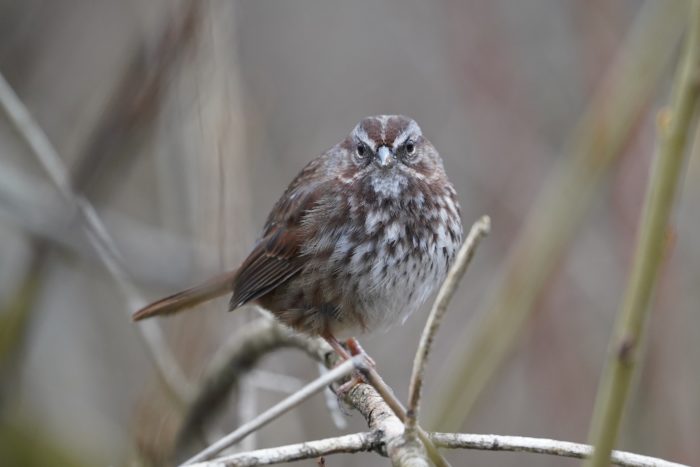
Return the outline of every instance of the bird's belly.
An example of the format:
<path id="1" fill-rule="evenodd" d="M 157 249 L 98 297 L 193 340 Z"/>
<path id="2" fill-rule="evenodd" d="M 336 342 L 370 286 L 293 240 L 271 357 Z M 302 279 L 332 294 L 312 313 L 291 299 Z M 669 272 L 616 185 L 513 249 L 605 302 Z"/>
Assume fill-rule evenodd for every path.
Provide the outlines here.
<path id="1" fill-rule="evenodd" d="M 445 273 L 436 258 L 425 255 L 414 256 L 410 253 L 402 257 L 377 257 L 368 274 L 357 277 L 359 294 L 355 298 L 360 306 L 366 322 L 371 329 L 384 331 L 394 324 L 402 323 L 425 302 L 436 286 L 443 278 Z"/>
<path id="2" fill-rule="evenodd" d="M 334 331 L 342 334 L 372 331 L 385 331 L 394 324 L 402 323 L 421 306 L 444 278 L 454 255 L 456 245 L 439 245 L 427 239 L 412 246 L 403 242 L 391 247 L 384 245 L 367 254 L 366 248 L 362 244 L 355 248 L 356 253 L 349 262 L 346 258 L 342 264 L 330 262 L 327 277 L 334 278 L 325 283 L 326 290 L 342 290 L 342 294 L 338 301 L 340 308 L 339 314 L 343 319 L 333 323 Z M 344 270 L 343 274 L 336 273 Z"/>
<path id="3" fill-rule="evenodd" d="M 303 270 L 282 288 L 272 293 L 275 299 L 271 306 L 282 321 L 309 334 L 321 334 L 329 332 L 337 336 L 351 335 L 378 330 L 385 330 L 397 323 L 401 323 L 422 305 L 444 278 L 459 244 L 459 235 L 436 234 L 429 228 L 417 229 L 418 221 L 410 220 L 409 224 L 393 223 L 373 235 L 366 231 L 362 241 L 347 231 L 328 237 L 307 252 L 312 257 Z"/>

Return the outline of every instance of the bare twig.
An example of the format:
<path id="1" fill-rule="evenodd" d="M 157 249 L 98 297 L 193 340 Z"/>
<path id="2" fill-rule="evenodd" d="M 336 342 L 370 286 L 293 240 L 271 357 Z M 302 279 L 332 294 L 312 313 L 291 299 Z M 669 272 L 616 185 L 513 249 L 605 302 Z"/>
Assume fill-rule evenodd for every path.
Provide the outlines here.
<path id="1" fill-rule="evenodd" d="M 355 386 L 344 396 L 344 400 L 358 411 L 364 417 L 371 432 L 286 446 L 230 455 L 196 465 L 204 467 L 267 465 L 304 459 L 309 459 L 341 452 L 373 451 L 389 457 L 393 465 L 405 465 L 412 460 L 419 462 L 424 461 L 426 455 L 420 443 L 414 443 L 405 436 L 403 423 L 400 417 L 406 417 L 403 407 L 383 381 L 374 379 L 371 372 L 365 369 L 365 373 L 374 385 L 385 394 L 381 395 L 373 385 L 361 383 Z M 435 446 L 445 448 L 458 448 L 500 451 L 519 451 L 578 458 L 584 458 L 593 450 L 587 445 L 545 439 L 492 435 L 444 433 L 424 433 Z M 313 359 L 322 361 L 326 366 L 333 366 L 338 358 L 323 340 L 299 337 L 289 343 L 304 351 Z M 628 467 L 688 467 L 679 464 L 641 455 L 615 451 L 612 457 L 612 463 Z M 290 332 L 275 321 L 264 321 L 267 325 L 279 327 L 280 332 Z M 230 354 L 228 358 L 220 358 L 221 362 L 234 358 Z M 387 399 L 395 408 L 390 408 Z M 395 413 L 394 409 L 399 412 L 400 416 Z"/>
<path id="2" fill-rule="evenodd" d="M 346 429 L 348 425 L 345 414 L 344 414 L 335 394 L 331 388 L 327 388 L 324 392 L 324 398 L 326 407 L 334 424 L 337 429 L 342 430 Z M 319 361 L 318 366 L 319 373 L 327 370 L 325 366 Z"/>
<path id="3" fill-rule="evenodd" d="M 184 422 L 175 445 L 180 457 L 189 449 L 193 439 L 203 430 L 204 426 L 228 398 L 230 394 L 237 386 L 239 381 L 251 370 L 262 357 L 275 350 L 287 347 L 301 347 L 301 341 L 309 339 L 293 332 L 270 318 L 262 318 L 245 325 L 223 345 L 220 351 L 215 355 L 199 389 L 192 402 L 187 409 Z M 314 353 L 314 358 L 320 358 Z"/>
<path id="4" fill-rule="evenodd" d="M 210 459 L 223 450 L 233 445 L 248 435 L 297 406 L 310 397 L 322 390 L 329 384 L 348 375 L 355 370 L 364 367 L 364 356 L 360 355 L 346 361 L 310 383 L 299 391 L 291 395 L 264 412 L 254 419 L 240 427 L 231 433 L 186 461 L 183 466 Z"/>
<path id="5" fill-rule="evenodd" d="M 43 131 L 33 119 L 24 105 L 0 73 L 0 103 L 8 118 L 39 161 L 72 209 L 80 216 L 81 225 L 87 237 L 104 265 L 121 288 L 129 303 L 125 311 L 130 314 L 130 309 L 137 309 L 146 304 L 146 300 L 142 298 L 122 264 L 121 256 L 113 241 L 93 207 L 84 197 L 73 192 L 68 174 L 61 158 Z M 172 396 L 181 403 L 189 399 L 191 390 L 179 366 L 168 349 L 161 331 L 154 322 L 139 328 L 140 333 L 159 371 L 161 377 Z"/>
<path id="6" fill-rule="evenodd" d="M 611 339 L 609 359 L 602 377 L 596 402 L 590 435 L 591 444 L 595 445 L 595 453 L 586 465 L 597 467 L 608 465 L 611 451 L 616 441 L 637 361 L 641 353 L 641 342 L 645 333 L 645 324 L 650 311 L 651 298 L 664 255 L 667 229 L 675 198 L 685 155 L 688 151 L 691 129 L 694 124 L 700 95 L 700 1 L 690 2 L 685 55 L 676 73 L 673 100 L 665 119 L 659 119 L 658 137 L 660 141 L 655 158 L 639 228 L 637 246 L 626 292 L 619 312 L 614 334 Z"/>
<path id="7" fill-rule="evenodd" d="M 376 431 L 360 433 L 266 449 L 220 457 L 211 461 L 193 465 L 193 467 L 249 467 L 278 464 L 340 453 L 348 453 L 374 451 L 381 452 L 385 443 L 382 431 Z M 582 459 L 591 455 L 592 447 L 588 445 L 550 439 L 485 434 L 437 433 L 429 433 L 435 445 L 443 448 L 511 452 L 523 452 Z M 621 451 L 613 451 L 611 459 L 612 464 L 624 467 L 689 467 L 685 465 L 647 456 Z"/>
<path id="8" fill-rule="evenodd" d="M 242 381 L 240 385 L 237 406 L 237 411 L 239 423 L 244 425 L 257 417 L 258 409 L 258 392 L 252 383 L 252 379 L 249 378 Z M 256 449 L 257 443 L 257 433 L 254 432 L 242 439 L 239 446 L 240 451 L 251 451 Z"/>
<path id="9" fill-rule="evenodd" d="M 231 455 L 198 464 L 193 464 L 193 467 L 248 467 L 284 463 L 341 453 L 353 453 L 367 451 L 378 448 L 381 442 L 379 432 L 364 432 L 331 438 L 284 446 Z"/>
<path id="10" fill-rule="evenodd" d="M 592 447 L 588 445 L 549 439 L 512 436 L 469 434 L 447 433 L 431 433 L 431 437 L 436 445 L 446 448 L 458 448 L 495 451 L 525 452 L 584 459 L 592 453 Z M 610 462 L 616 465 L 627 467 L 689 467 L 681 464 L 671 462 L 656 458 L 620 451 L 613 451 Z"/>
<path id="11" fill-rule="evenodd" d="M 414 362 L 409 389 L 409 397 L 406 424 L 406 428 L 409 432 L 415 428 L 417 422 L 422 383 L 428 355 L 435 335 L 454 293 L 472 258 L 481 238 L 488 234 L 490 230 L 490 220 L 489 216 L 484 216 L 473 225 L 463 245 L 459 251 L 455 261 L 440 289 L 431 310 L 422 334 Z"/>
<path id="12" fill-rule="evenodd" d="M 258 322 L 252 323 L 245 333 L 235 339 L 231 339 L 230 343 L 216 358 L 207 381 L 203 386 L 205 392 L 210 391 L 219 392 L 218 398 L 225 397 L 235 384 L 241 372 L 234 372 L 233 378 L 224 375 L 229 373 L 229 364 L 248 358 L 241 354 L 253 348 L 256 355 L 253 359 L 257 361 L 263 354 L 259 350 L 270 351 L 277 347 L 273 345 L 257 346 L 258 341 L 280 342 L 277 346 L 293 346 L 303 351 L 313 359 L 319 361 L 326 367 L 332 367 L 338 363 L 337 356 L 323 339 L 311 339 L 294 333 L 274 320 L 262 319 Z M 404 436 L 404 425 L 384 399 L 388 399 L 401 416 L 405 418 L 405 409 L 376 372 L 365 370 L 367 375 L 382 392 L 383 396 L 370 384 L 358 384 L 344 395 L 344 400 L 364 417 L 370 429 L 379 430 L 384 434 L 382 453 L 388 455 L 394 465 L 406 465 L 406 460 L 426 460 L 426 455 L 420 442 L 409 442 Z M 209 405 L 207 411 L 211 411 L 214 405 Z M 432 444 L 423 431 L 424 438 Z M 239 370 L 248 371 L 243 366 Z M 198 398 L 204 398 L 202 393 Z"/>

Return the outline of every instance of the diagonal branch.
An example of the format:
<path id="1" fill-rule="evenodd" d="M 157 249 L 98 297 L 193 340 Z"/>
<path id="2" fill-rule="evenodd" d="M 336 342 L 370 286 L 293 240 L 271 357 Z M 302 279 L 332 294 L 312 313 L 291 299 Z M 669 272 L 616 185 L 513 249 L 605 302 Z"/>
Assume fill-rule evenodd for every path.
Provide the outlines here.
<path id="1" fill-rule="evenodd" d="M 240 374 L 224 376 L 228 371 L 227 364 L 244 361 L 246 356 L 239 354 L 247 349 L 255 348 L 257 352 L 253 358 L 257 360 L 262 356 L 262 352 L 274 351 L 275 345 L 257 346 L 256 341 L 278 341 L 280 346 L 293 346 L 303 351 L 311 358 L 321 362 L 326 368 L 331 368 L 339 362 L 337 356 L 324 340 L 307 338 L 294 333 L 276 321 L 261 318 L 260 322 L 251 323 L 249 330 L 258 330 L 240 336 L 240 341 L 222 352 L 222 356 L 217 357 L 218 363 L 212 364 L 212 370 L 202 386 L 201 393 L 194 400 L 203 400 L 207 398 L 204 393 L 219 393 L 212 401 L 221 397 L 226 397 L 235 385 Z M 406 461 L 419 459 L 424 462 L 418 465 L 427 465 L 426 455 L 420 443 L 410 443 L 404 436 L 404 424 L 384 399 L 392 400 L 398 412 L 405 418 L 405 411 L 386 384 L 380 379 L 373 378 L 375 383 L 385 395 L 381 395 L 371 384 L 359 383 L 343 395 L 343 400 L 362 415 L 371 431 L 382 433 L 380 446 L 377 450 L 383 455 L 388 456 L 394 465 L 406 465 Z M 216 404 L 206 404 L 206 412 L 210 412 Z M 208 419 L 209 414 L 203 416 Z"/>
<path id="2" fill-rule="evenodd" d="M 245 325 L 231 338 L 215 356 L 206 374 L 200 387 L 186 411 L 184 422 L 175 444 L 178 456 L 185 452 L 197 436 L 202 433 L 207 423 L 236 389 L 240 380 L 267 354 L 284 347 L 301 347 L 307 338 L 293 332 L 272 319 L 262 318 Z M 317 352 L 312 354 L 313 358 L 320 359 Z"/>
<path id="3" fill-rule="evenodd" d="M 414 430 L 417 423 L 422 384 L 428 355 L 435 335 L 455 291 L 471 260 L 480 241 L 490 230 L 490 220 L 489 216 L 482 216 L 472 227 L 463 245 L 459 251 L 455 261 L 440 289 L 433 305 L 421 337 L 418 349 L 415 356 L 412 374 L 409 389 L 409 399 L 406 424 L 407 430 Z"/>
<path id="4" fill-rule="evenodd" d="M 262 355 L 283 346 L 304 344 L 290 341 L 290 332 L 284 332 L 280 326 L 272 322 L 262 322 L 250 324 L 248 329 L 235 339 L 233 349 L 222 352 L 224 356 L 218 359 L 190 410 L 180 436 L 180 442 L 176 443 L 179 450 L 186 446 L 195 434 L 200 431 L 205 421 L 228 395 L 242 374 L 253 366 Z M 430 345 L 443 314 L 481 238 L 490 230 L 490 219 L 485 216 L 474 224 L 458 255 L 456 262 L 445 281 L 436 300 L 425 328 L 416 358 L 411 385 L 411 413 L 415 413 L 420 393 L 420 385 Z M 449 465 L 433 444 L 427 433 L 416 424 L 415 415 L 409 417 L 406 410 L 374 368 L 366 368 L 363 372 L 367 380 L 374 388 L 388 407 L 399 420 L 406 423 L 410 429 L 395 438 L 402 449 L 395 449 L 393 461 L 397 465 L 425 465 L 425 454 L 439 467 Z M 355 400 L 353 406 L 362 405 L 364 401 Z M 318 355 L 317 349 L 308 353 Z M 419 438 L 425 449 L 417 441 L 415 437 Z"/>
<path id="5" fill-rule="evenodd" d="M 264 412 L 254 419 L 235 430 L 231 433 L 186 461 L 183 465 L 187 465 L 212 458 L 217 454 L 241 440 L 247 436 L 300 404 L 315 394 L 321 391 L 328 385 L 347 376 L 354 371 L 364 367 L 364 355 L 358 355 L 342 363 L 333 369 L 326 373 Z"/>

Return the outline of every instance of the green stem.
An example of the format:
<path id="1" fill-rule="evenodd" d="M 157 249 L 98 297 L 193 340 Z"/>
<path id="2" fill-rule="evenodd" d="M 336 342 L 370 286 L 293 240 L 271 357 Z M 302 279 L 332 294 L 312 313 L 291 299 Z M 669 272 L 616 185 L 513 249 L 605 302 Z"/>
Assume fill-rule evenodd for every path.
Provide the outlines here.
<path id="1" fill-rule="evenodd" d="M 659 143 L 649 184 L 638 234 L 638 241 L 627 288 L 611 342 L 611 353 L 601 381 L 596 401 L 589 439 L 595 447 L 594 456 L 584 464 L 590 467 L 600 467 L 609 465 L 611 452 L 616 440 L 632 380 L 635 364 L 641 352 L 640 346 L 650 308 L 650 302 L 665 250 L 665 236 L 688 144 L 700 93 L 700 1 L 694 0 L 690 10 L 685 55 L 675 78 L 673 101 L 670 110 L 659 117 Z"/>

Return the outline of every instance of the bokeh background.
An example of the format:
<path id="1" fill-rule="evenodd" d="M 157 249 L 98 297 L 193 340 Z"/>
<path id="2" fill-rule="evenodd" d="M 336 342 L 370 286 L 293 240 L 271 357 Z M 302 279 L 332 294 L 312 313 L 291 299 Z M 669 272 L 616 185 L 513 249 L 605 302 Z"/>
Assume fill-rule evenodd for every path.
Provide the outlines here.
<path id="1" fill-rule="evenodd" d="M 55 146 L 77 191 L 91 201 L 103 218 L 140 293 L 152 300 L 235 266 L 244 258 L 273 203 L 303 164 L 345 136 L 362 116 L 399 112 L 415 118 L 439 150 L 460 198 L 465 225 L 485 214 L 492 216 L 493 232 L 481 246 L 438 335 L 425 386 L 426 411 L 436 411 L 458 354 L 500 278 L 542 191 L 572 152 L 575 129 L 617 62 L 628 52 L 622 44 L 653 2 L 600 0 L 276 1 L 1 0 L 0 5 L 0 70 Z M 34 156 L 3 114 L 0 122 L 0 410 L 0 458 L 27 465 L 106 465 L 159 465 L 166 460 L 181 420 L 165 393 L 130 315 L 130 300 L 100 262 L 70 208 Z M 555 259 L 504 361 L 497 367 L 459 429 L 463 431 L 545 437 L 584 442 L 610 334 L 626 282 L 655 139 L 655 115 L 667 98 L 679 41 L 664 37 L 669 59 L 613 161 L 603 167 L 569 239 Z M 619 447 L 694 465 L 700 464 L 700 236 L 700 158 L 694 149 L 686 169 L 670 247 L 654 302 L 646 348 Z M 226 314 L 226 298 L 191 313 L 160 321 L 172 351 L 193 385 L 200 379 L 213 355 L 239 327 L 257 315 L 253 309 Z M 269 356 L 210 427 L 213 434 L 226 432 L 318 374 L 318 367 L 292 349 Z M 245 447 L 269 447 L 365 429 L 361 416 L 349 415 L 346 429 L 337 429 L 320 395 L 261 431 Z M 388 333 L 361 338 L 387 382 L 405 399 L 413 356 L 426 316 L 424 311 Z M 462 451 L 447 454 L 456 465 L 576 465 L 577 461 L 526 454 Z M 373 453 L 328 457 L 330 466 L 383 465 Z M 646 76 L 626 76 L 630 86 Z"/>

